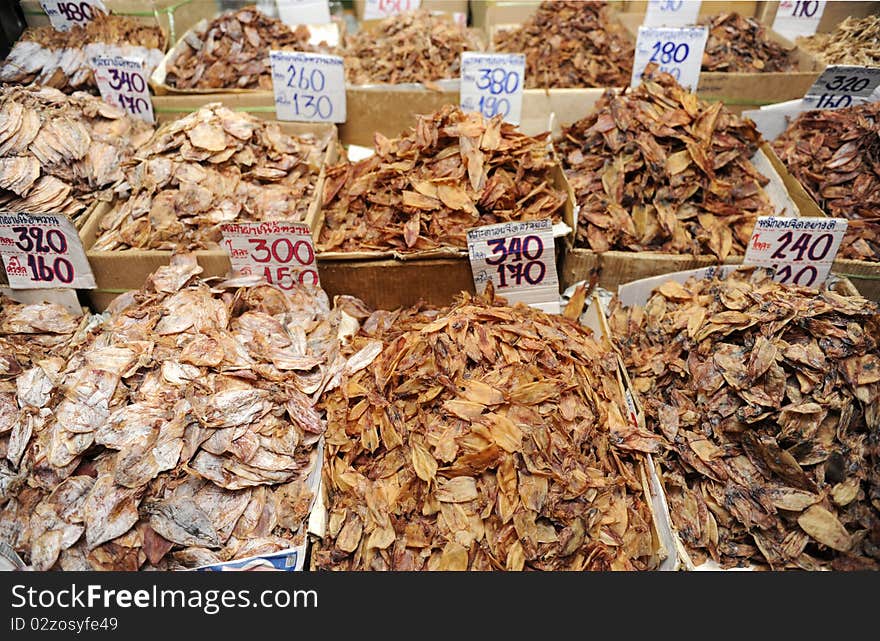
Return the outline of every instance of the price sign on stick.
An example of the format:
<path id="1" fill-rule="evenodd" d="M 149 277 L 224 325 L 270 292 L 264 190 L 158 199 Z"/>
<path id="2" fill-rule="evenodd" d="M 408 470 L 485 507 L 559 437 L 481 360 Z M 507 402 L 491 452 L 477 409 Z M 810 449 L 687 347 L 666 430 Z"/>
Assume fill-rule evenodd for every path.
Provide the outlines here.
<path id="1" fill-rule="evenodd" d="M 95 281 L 77 232 L 70 220 L 62 215 L 49 214 L 41 215 L 0 213 L 0 254 L 11 289 L 76 288 L 93 290 L 96 286 Z"/>
<path id="2" fill-rule="evenodd" d="M 291 26 L 302 25 L 319 25 L 329 23 L 331 20 L 328 0 L 276 0 L 279 17 L 286 24 Z"/>
<path id="3" fill-rule="evenodd" d="M 778 3 L 777 12 L 772 25 L 772 30 L 793 42 L 799 36 L 806 36 L 814 34 L 822 17 L 826 4 L 825 0 L 783 0 Z"/>
<path id="4" fill-rule="evenodd" d="M 65 32 L 74 26 L 80 26 L 94 19 L 97 13 L 108 13 L 102 0 L 40 0 L 40 4 L 50 21 L 54 29 Z"/>
<path id="5" fill-rule="evenodd" d="M 228 251 L 233 270 L 246 275 L 254 274 L 263 276 L 266 281 L 286 290 L 292 289 L 296 284 L 319 285 L 319 280 L 311 231 L 307 225 L 300 223 L 274 222 L 256 223 L 231 223 L 222 225 L 223 247 Z"/>
<path id="6" fill-rule="evenodd" d="M 501 113 L 504 120 L 513 124 L 519 124 L 521 119 L 525 66 L 525 54 L 463 52 L 461 56 L 461 76 L 460 105 L 463 111 L 480 111 L 487 119 Z"/>
<path id="7" fill-rule="evenodd" d="M 847 107 L 869 101 L 876 88 L 880 85 L 880 68 L 848 65 L 834 65 L 826 68 L 810 88 L 804 99 L 806 109 L 834 109 Z"/>
<path id="8" fill-rule="evenodd" d="M 419 9 L 421 5 L 421 0 L 366 0 L 364 11 L 363 20 L 374 20 L 387 18 L 402 13 Z"/>
<path id="9" fill-rule="evenodd" d="M 278 120 L 340 123 L 346 121 L 346 100 L 343 58 L 338 56 L 272 50 L 270 54 L 276 110 Z"/>
<path id="10" fill-rule="evenodd" d="M 773 268 L 777 272 L 774 281 L 812 287 L 819 287 L 825 282 L 847 228 L 847 220 L 837 218 L 815 218 L 759 217 L 749 242 L 743 264 Z"/>
<path id="11" fill-rule="evenodd" d="M 93 56 L 90 61 L 103 100 L 110 104 L 120 106 L 127 112 L 150 123 L 154 123 L 155 119 L 147 81 L 147 74 L 143 58 L 138 58 L 118 56 Z"/>
<path id="12" fill-rule="evenodd" d="M 550 313 L 559 313 L 559 287 L 555 261 L 555 248 L 551 220 L 542 220 L 495 224 L 467 230 L 468 251 L 476 292 L 482 292 L 488 282 L 492 282 L 497 293 L 512 302 L 521 301 Z"/>
<path id="13" fill-rule="evenodd" d="M 641 76 L 649 63 L 657 63 L 661 71 L 669 73 L 683 86 L 695 91 L 698 85 L 703 53 L 708 37 L 708 27 L 647 27 L 641 26 L 638 32 L 631 85 L 636 88 L 641 82 Z"/>
<path id="14" fill-rule="evenodd" d="M 643 26 L 683 26 L 696 24 L 701 6 L 700 0 L 648 0 Z"/>

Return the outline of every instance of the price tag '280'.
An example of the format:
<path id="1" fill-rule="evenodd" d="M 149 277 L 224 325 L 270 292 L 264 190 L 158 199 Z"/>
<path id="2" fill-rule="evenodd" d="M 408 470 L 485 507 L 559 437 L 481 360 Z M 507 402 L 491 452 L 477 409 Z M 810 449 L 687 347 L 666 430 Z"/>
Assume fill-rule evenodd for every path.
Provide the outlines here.
<path id="1" fill-rule="evenodd" d="M 522 302 L 551 313 L 559 313 L 559 287 L 555 261 L 555 248 L 551 220 L 542 220 L 495 224 L 471 229 L 467 231 L 468 250 L 476 292 L 482 292 L 488 282 L 492 282 L 497 293 L 512 302 Z"/>
<path id="2" fill-rule="evenodd" d="M 339 56 L 270 50 L 276 112 L 279 120 L 292 121 L 325 122 L 343 123 L 346 119 L 346 101 L 343 59 Z"/>
<path id="3" fill-rule="evenodd" d="M 147 81 L 144 60 L 140 58 L 117 56 L 93 56 L 90 61 L 103 101 L 121 107 L 127 112 L 150 123 L 155 123 L 154 114 Z"/>
<path id="4" fill-rule="evenodd" d="M 506 122 L 519 125 L 521 119 L 525 66 L 525 54 L 463 52 L 461 56 L 461 78 L 460 105 L 463 111 L 479 111 L 488 119 L 500 113 Z"/>
<path id="5" fill-rule="evenodd" d="M 683 86 L 695 91 L 698 85 L 704 49 L 708 38 L 708 27 L 643 27 L 639 27 L 631 84 L 634 88 L 641 83 L 641 76 L 649 63 L 656 63 L 661 71 L 671 74 Z"/>
<path id="6" fill-rule="evenodd" d="M 309 226 L 301 223 L 272 222 L 250 223 L 231 223 L 222 225 L 223 245 L 229 254 L 233 270 L 244 275 L 261 275 L 268 282 L 286 290 L 292 289 L 296 284 L 317 285 L 319 281 L 314 247 Z"/>

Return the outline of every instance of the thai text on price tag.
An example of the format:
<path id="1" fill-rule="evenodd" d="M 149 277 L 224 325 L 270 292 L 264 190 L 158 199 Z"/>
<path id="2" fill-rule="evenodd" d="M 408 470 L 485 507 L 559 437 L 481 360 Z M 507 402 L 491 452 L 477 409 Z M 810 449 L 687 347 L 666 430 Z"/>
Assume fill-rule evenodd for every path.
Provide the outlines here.
<path id="1" fill-rule="evenodd" d="M 328 0 L 276 0 L 276 4 L 279 16 L 282 21 L 290 26 L 305 25 L 319 25 L 329 23 L 331 20 Z"/>
<path id="2" fill-rule="evenodd" d="M 224 248 L 228 251 L 233 270 L 244 275 L 261 275 L 266 281 L 286 290 L 290 290 L 297 284 L 318 285 L 319 280 L 311 231 L 307 225 L 300 223 L 275 222 L 229 223 L 221 226 Z"/>
<path id="3" fill-rule="evenodd" d="M 771 29 L 789 40 L 794 41 L 796 37 L 813 35 L 816 31 L 823 14 L 826 4 L 825 0 L 783 0 L 778 3 L 777 11 Z"/>
<path id="4" fill-rule="evenodd" d="M 700 74 L 702 58 L 708 35 L 708 27 L 647 27 L 641 26 L 638 32 L 631 85 L 635 87 L 640 84 L 642 74 L 649 63 L 656 63 L 661 71 L 669 73 L 683 86 L 693 91 L 697 88 Z"/>
<path id="5" fill-rule="evenodd" d="M 834 65 L 826 68 L 808 91 L 804 99 L 806 109 L 832 109 L 843 108 L 870 101 L 873 93 L 880 83 L 880 68 L 848 65 Z"/>
<path id="6" fill-rule="evenodd" d="M 683 26 L 696 24 L 701 6 L 700 0 L 648 0 L 643 26 Z"/>
<path id="7" fill-rule="evenodd" d="M 41 215 L 0 213 L 0 252 L 11 289 L 75 288 L 94 289 L 96 284 L 76 229 L 70 220 L 63 215 L 47 214 Z"/>
<path id="8" fill-rule="evenodd" d="M 504 120 L 513 124 L 520 124 L 522 106 L 525 66 L 525 54 L 520 54 L 463 52 L 461 56 L 461 76 L 460 105 L 463 111 L 480 111 L 487 119 L 501 113 Z"/>
<path id="9" fill-rule="evenodd" d="M 127 112 L 150 123 L 154 123 L 155 119 L 148 84 L 144 60 L 140 58 L 117 56 L 93 56 L 90 61 L 103 100 L 108 103 L 120 106 Z"/>
<path id="10" fill-rule="evenodd" d="M 743 264 L 773 268 L 776 272 L 775 281 L 813 287 L 819 287 L 825 282 L 847 228 L 847 219 L 833 218 L 823 218 L 759 217 L 749 242 Z"/>
<path id="11" fill-rule="evenodd" d="M 468 252 L 476 291 L 482 292 L 488 282 L 492 281 L 496 293 L 507 298 L 511 302 L 523 302 L 551 313 L 559 313 L 559 286 L 555 260 L 555 248 L 551 220 L 544 220 L 503 223 L 474 228 L 467 231 Z"/>
<path id="12" fill-rule="evenodd" d="M 61 31 L 68 31 L 71 27 L 82 25 L 93 20 L 97 13 L 109 13 L 102 0 L 40 0 L 40 4 L 50 21 L 54 29 Z"/>
<path id="13" fill-rule="evenodd" d="M 277 119 L 288 121 L 331 122 L 340 123 L 346 121 L 346 100 L 343 58 L 339 56 L 272 50 L 270 54 Z"/>
<path id="14" fill-rule="evenodd" d="M 372 20 L 383 19 L 406 12 L 418 10 L 421 5 L 421 0 L 366 0 L 364 11 L 363 20 Z"/>

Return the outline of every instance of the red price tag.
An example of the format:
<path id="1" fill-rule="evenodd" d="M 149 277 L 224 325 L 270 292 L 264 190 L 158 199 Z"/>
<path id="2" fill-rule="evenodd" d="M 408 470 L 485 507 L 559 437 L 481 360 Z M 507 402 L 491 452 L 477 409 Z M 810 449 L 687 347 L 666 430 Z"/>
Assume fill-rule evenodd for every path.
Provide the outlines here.
<path id="1" fill-rule="evenodd" d="M 94 289 L 96 284 L 77 232 L 70 220 L 60 215 L 0 214 L 0 253 L 10 287 L 15 289 L 68 288 Z"/>
<path id="2" fill-rule="evenodd" d="M 421 0 L 366 0 L 364 12 L 363 20 L 373 20 L 386 18 L 406 12 L 418 10 L 421 5 Z"/>
<path id="3" fill-rule="evenodd" d="M 299 223 L 273 222 L 256 223 L 230 223 L 222 226 L 223 246 L 228 251 L 233 270 L 243 275 L 261 275 L 268 282 L 286 291 L 298 284 L 319 286 L 319 280 L 311 231 L 307 225 Z"/>

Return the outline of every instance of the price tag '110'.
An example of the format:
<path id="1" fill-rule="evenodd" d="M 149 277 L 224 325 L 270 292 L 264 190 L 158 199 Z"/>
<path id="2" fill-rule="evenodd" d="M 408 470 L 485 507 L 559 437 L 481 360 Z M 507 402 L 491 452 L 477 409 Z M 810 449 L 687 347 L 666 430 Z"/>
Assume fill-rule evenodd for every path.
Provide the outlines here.
<path id="1" fill-rule="evenodd" d="M 837 218 L 809 218 L 759 217 L 749 242 L 743 264 L 773 268 L 776 272 L 775 281 L 810 287 L 819 287 L 825 282 L 847 228 L 847 220 Z"/>
<path id="2" fill-rule="evenodd" d="M 301 223 L 263 222 L 259 223 L 231 223 L 222 225 L 223 245 L 228 252 L 233 270 L 244 275 L 261 275 L 268 282 L 286 290 L 293 289 L 296 284 L 319 285 L 319 280 L 311 232 L 308 226 Z"/>
<path id="3" fill-rule="evenodd" d="M 463 111 L 479 111 L 488 119 L 500 113 L 506 122 L 519 125 L 521 118 L 525 65 L 525 54 L 463 52 L 461 56 L 461 76 L 460 105 Z"/>
<path id="4" fill-rule="evenodd" d="M 683 26 L 696 24 L 702 3 L 698 0 L 648 0 L 643 26 Z"/>
<path id="5" fill-rule="evenodd" d="M 799 36 L 809 36 L 815 33 L 822 18 L 826 3 L 824 0 L 783 0 L 778 3 L 777 12 L 772 25 L 772 30 L 793 42 Z"/>
<path id="6" fill-rule="evenodd" d="M 11 289 L 76 288 L 93 290 L 96 286 L 95 281 L 77 232 L 70 220 L 62 215 L 0 214 L 0 252 Z"/>
<path id="7" fill-rule="evenodd" d="M 40 4 L 50 21 L 54 29 L 61 31 L 67 31 L 74 26 L 80 26 L 94 19 L 96 13 L 109 13 L 102 0 L 40 0 Z"/>
<path id="8" fill-rule="evenodd" d="M 488 282 L 492 282 L 497 293 L 512 302 L 523 302 L 550 313 L 559 313 L 559 286 L 555 260 L 555 248 L 551 220 L 542 220 L 495 224 L 467 230 L 468 251 L 476 292 L 482 292 Z"/>
<path id="9" fill-rule="evenodd" d="M 323 122 L 343 123 L 346 119 L 346 98 L 343 60 L 340 56 L 270 50 L 276 112 L 279 120 L 292 121 Z"/>
<path id="10" fill-rule="evenodd" d="M 146 76 L 145 64 L 143 59 L 118 56 L 93 56 L 90 61 L 103 100 L 110 104 L 120 106 L 127 112 L 150 123 L 155 122 L 153 109 Z"/>
<path id="11" fill-rule="evenodd" d="M 656 63 L 661 71 L 671 74 L 683 86 L 695 91 L 698 85 L 703 54 L 708 36 L 708 27 L 647 27 L 641 26 L 638 32 L 631 85 L 636 88 L 641 82 L 641 76 L 649 63 Z"/>

